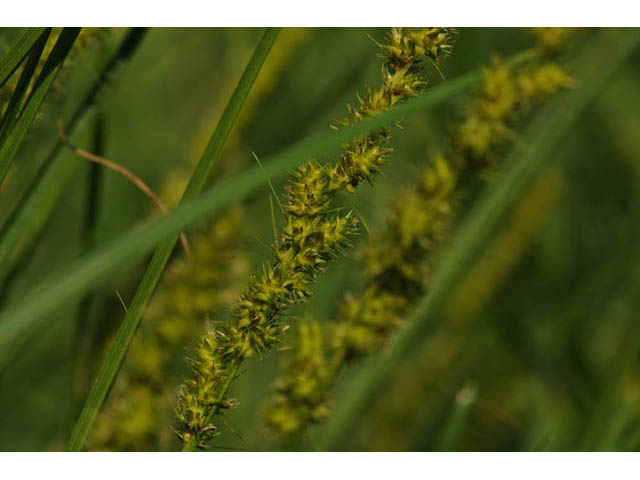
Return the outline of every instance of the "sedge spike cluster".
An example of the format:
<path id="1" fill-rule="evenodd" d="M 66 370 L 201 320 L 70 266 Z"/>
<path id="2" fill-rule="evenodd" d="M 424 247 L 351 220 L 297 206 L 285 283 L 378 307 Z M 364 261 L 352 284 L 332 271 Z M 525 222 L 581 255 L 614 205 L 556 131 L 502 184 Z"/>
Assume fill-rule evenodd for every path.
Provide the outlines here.
<path id="1" fill-rule="evenodd" d="M 272 425 L 277 425 L 280 432 L 287 433 L 299 431 L 303 426 L 303 422 L 307 421 L 320 423 L 328 419 L 331 411 L 325 386 L 330 378 L 330 368 L 325 355 L 325 341 L 321 326 L 316 320 L 309 318 L 302 321 L 296 330 L 295 349 L 287 358 L 286 369 L 287 374 L 278 377 L 272 386 L 273 392 L 269 413 L 269 420 Z M 294 405 L 297 413 L 291 414 Z"/>
<path id="2" fill-rule="evenodd" d="M 557 54 L 566 48 L 567 41 L 575 34 L 576 28 L 574 27 L 535 27 L 530 29 L 535 38 L 538 46 L 541 49 L 547 54 Z"/>
<path id="3" fill-rule="evenodd" d="M 565 69 L 556 63 L 549 61 L 532 63 L 521 68 L 515 73 L 499 59 L 494 58 L 491 66 L 484 69 L 481 84 L 474 99 L 468 107 L 465 120 L 454 129 L 452 141 L 453 147 L 450 155 L 459 168 L 474 168 L 494 165 L 498 156 L 498 149 L 513 137 L 510 126 L 522 111 L 526 111 L 527 107 L 545 100 L 563 89 L 572 88 L 575 82 Z"/>
<path id="4" fill-rule="evenodd" d="M 299 433 L 311 423 L 323 421 L 328 415 L 328 393 L 335 377 L 343 365 L 379 351 L 383 348 L 390 334 L 402 325 L 410 308 L 426 291 L 430 279 L 432 255 L 447 237 L 454 222 L 461 194 L 458 179 L 468 171 L 493 165 L 498 158 L 499 148 L 512 138 L 508 135 L 510 125 L 532 104 L 543 101 L 564 89 L 574 87 L 574 81 L 562 67 L 550 61 L 532 62 L 515 71 L 496 59 L 483 72 L 482 80 L 462 122 L 453 128 L 446 156 L 442 154 L 435 155 L 416 183 L 403 191 L 391 205 L 386 228 L 382 233 L 372 236 L 361 252 L 364 273 L 362 293 L 347 294 L 340 308 L 339 317 L 325 332 L 328 340 L 316 340 L 315 345 L 327 345 L 323 352 L 314 352 L 314 362 L 307 362 L 308 350 L 300 347 L 308 332 L 299 332 L 291 354 L 284 362 L 282 371 L 273 384 L 274 393 L 266 409 L 266 422 L 283 437 Z M 303 384 L 314 388 L 300 388 Z"/>
<path id="5" fill-rule="evenodd" d="M 281 316 L 291 305 L 304 300 L 312 294 L 311 287 L 330 261 L 342 255 L 356 229 L 356 220 L 350 212 L 345 213 L 332 207 L 332 201 L 338 191 L 353 192 L 363 182 L 372 183 L 391 151 L 389 147 L 390 130 L 385 128 L 354 140 L 345 147 L 336 165 L 321 165 L 312 161 L 296 170 L 286 186 L 286 198 L 282 205 L 284 224 L 273 248 L 275 260 L 263 266 L 262 274 L 253 277 L 228 321 L 212 323 L 190 359 L 193 375 L 180 389 L 176 409 L 179 425 L 177 433 L 187 449 L 202 448 L 216 435 L 216 426 L 212 424 L 213 417 L 222 409 L 228 408 L 235 403 L 226 394 L 244 359 L 265 353 L 278 344 L 280 335 L 287 328 Z M 453 33 L 451 29 L 393 30 L 388 37 L 388 44 L 381 46 L 386 60 L 382 68 L 382 87 L 366 90 L 356 107 L 348 106 L 348 117 L 336 123 L 335 128 L 381 113 L 423 90 L 426 84 L 423 64 L 425 59 L 437 59 L 449 51 Z"/>

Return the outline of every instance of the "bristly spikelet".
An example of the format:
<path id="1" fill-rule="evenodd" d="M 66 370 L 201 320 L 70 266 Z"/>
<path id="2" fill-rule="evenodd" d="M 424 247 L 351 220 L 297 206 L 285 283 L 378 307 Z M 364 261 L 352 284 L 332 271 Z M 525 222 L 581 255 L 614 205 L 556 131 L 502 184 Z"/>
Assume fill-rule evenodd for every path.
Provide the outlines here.
<path id="1" fill-rule="evenodd" d="M 465 120 L 455 128 L 453 136 L 453 151 L 449 154 L 458 167 L 481 167 L 495 162 L 496 148 L 503 144 L 510 135 L 509 123 L 534 102 L 540 102 L 554 95 L 563 89 L 572 88 L 575 82 L 561 65 L 553 63 L 532 64 L 519 70 L 516 74 L 499 59 L 493 58 L 491 67 L 484 69 L 481 83 L 470 106 Z"/>
<path id="2" fill-rule="evenodd" d="M 552 96 L 561 90 L 575 87 L 575 81 L 567 72 L 564 68 L 555 63 L 550 62 L 539 65 L 534 65 L 527 68 L 517 74 L 516 79 L 521 103 L 527 103 L 536 101 L 540 101 Z"/>
<path id="3" fill-rule="evenodd" d="M 216 429 L 207 425 L 207 406 L 215 404 L 217 400 L 217 393 L 222 384 L 231 373 L 227 369 L 224 359 L 224 345 L 225 339 L 223 334 L 209 325 L 199 344 L 188 359 L 193 371 L 192 378 L 186 381 L 179 393 L 180 400 L 176 409 L 176 415 L 181 423 L 191 426 L 201 431 L 200 441 L 206 442 L 216 434 Z"/>
<path id="4" fill-rule="evenodd" d="M 382 85 L 377 89 L 368 88 L 363 96 L 358 96 L 359 106 L 355 108 L 347 104 L 348 116 L 336 123 L 335 127 L 348 125 L 384 112 L 398 103 L 419 94 L 427 84 L 422 63 L 423 58 L 428 58 L 436 64 L 441 57 L 450 53 L 454 29 L 446 28 L 431 28 L 414 31 L 408 31 L 395 27 L 387 36 L 388 44 L 378 44 L 385 54 L 386 61 L 382 67 Z M 345 189 L 353 192 L 360 182 L 371 183 L 373 177 L 379 172 L 391 150 L 387 145 L 390 135 L 389 128 L 383 128 L 372 134 L 356 139 L 346 147 L 337 164 L 329 170 L 331 189 Z"/>
<path id="5" fill-rule="evenodd" d="M 433 27 L 406 32 L 401 28 L 393 28 L 387 36 L 388 45 L 379 45 L 389 57 L 389 64 L 393 65 L 397 68 L 405 66 L 412 66 L 416 59 L 426 57 L 437 62 L 444 56 L 450 54 L 453 47 L 452 34 L 455 30 L 451 28 Z"/>
<path id="6" fill-rule="evenodd" d="M 365 269 L 365 279 L 369 282 L 378 283 L 383 280 L 388 283 L 395 283 L 399 291 L 408 288 L 413 288 L 413 283 L 421 285 L 425 277 L 424 266 L 416 261 L 416 253 L 428 251 L 440 243 L 448 230 L 455 197 L 452 192 L 456 182 L 457 175 L 450 163 L 442 156 L 435 156 L 432 165 L 425 169 L 416 185 L 401 192 L 397 198 L 391 203 L 385 232 L 380 236 L 374 235 L 361 252 Z M 400 274 L 401 280 L 397 279 Z"/>
<path id="7" fill-rule="evenodd" d="M 407 304 L 406 297 L 389 292 L 381 291 L 374 286 L 370 286 L 361 296 L 346 295 L 340 310 L 340 317 L 343 321 L 333 326 L 332 336 L 332 350 L 341 352 L 341 358 L 346 362 L 365 356 L 379 350 L 390 332 L 401 326 L 403 322 L 403 313 Z"/>
<path id="8" fill-rule="evenodd" d="M 353 192 L 361 182 L 372 183 L 391 150 L 388 145 L 390 129 L 384 128 L 370 134 L 357 138 L 345 146 L 336 165 L 319 165 L 313 161 L 297 169 L 285 188 L 287 196 L 283 206 L 284 225 L 274 247 L 274 261 L 264 265 L 262 274 L 251 279 L 229 321 L 216 324 L 216 343 L 211 345 L 223 367 L 222 374 L 210 372 L 220 377 L 206 382 L 198 377 L 207 373 L 199 360 L 194 360 L 194 380 L 183 385 L 178 401 L 179 434 L 188 449 L 204 446 L 215 428 L 209 423 L 225 402 L 230 383 L 245 359 L 270 350 L 277 344 L 279 335 L 285 328 L 281 316 L 290 306 L 310 296 L 312 284 L 330 261 L 342 255 L 356 229 L 356 221 L 351 213 L 344 213 L 331 207 L 331 201 L 338 190 Z M 378 90 L 367 89 L 357 108 L 348 106 L 348 116 L 335 126 L 352 124 L 385 111 L 402 101 L 419 93 L 426 83 L 420 62 L 426 57 L 434 61 L 448 51 L 452 30 L 436 28 L 416 31 L 393 30 L 389 36 L 390 46 L 381 46 L 387 57 L 383 66 L 382 85 Z M 203 385 L 213 386 L 215 393 L 201 392 Z"/>
<path id="9" fill-rule="evenodd" d="M 567 40 L 573 35 L 576 29 L 569 27 L 533 27 L 531 30 L 535 37 L 539 46 L 548 53 L 553 54 L 557 53 L 565 48 Z"/>

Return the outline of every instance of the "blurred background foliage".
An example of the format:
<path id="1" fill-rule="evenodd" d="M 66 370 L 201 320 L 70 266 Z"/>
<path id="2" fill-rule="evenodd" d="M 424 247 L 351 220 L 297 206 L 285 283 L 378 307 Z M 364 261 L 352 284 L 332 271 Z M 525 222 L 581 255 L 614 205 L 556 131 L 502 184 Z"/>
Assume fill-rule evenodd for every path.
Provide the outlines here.
<path id="1" fill-rule="evenodd" d="M 635 450 L 640 448 L 640 380 L 638 367 L 640 290 L 640 115 L 640 52 L 636 52 L 576 124 L 545 171 L 451 301 L 447 320 L 397 372 L 347 443 L 349 450 Z M 169 206 L 175 204 L 261 33 L 260 29 L 172 29 L 150 28 L 132 59 L 115 71 L 110 83 L 72 135 L 73 142 L 126 166 L 147 182 Z M 215 182 L 255 162 L 251 152 L 262 158 L 327 127 L 366 84 L 376 84 L 381 64 L 369 36 L 381 39 L 384 29 L 284 29 L 270 54 L 210 181 Z M 128 304 L 146 264 L 142 260 L 96 287 L 89 296 L 56 312 L 57 320 L 23 349 L 17 361 L 0 374 L 0 450 L 62 450 L 105 352 L 124 312 L 118 294 Z M 158 212 L 136 188 L 115 173 L 95 167 L 65 149 L 58 160 L 66 167 L 65 179 L 36 245 L 0 289 L 0 301 L 4 304 L 18 298 L 49 273 Z M 78 98 L 127 32 L 109 28 L 94 42 L 74 52 L 29 134 L 0 192 L 0 226 L 5 222 L 57 139 L 56 121 L 78 103 Z M 459 119 L 471 92 L 414 117 L 394 133 L 392 161 L 374 187 L 363 186 L 358 195 L 342 198 L 345 205 L 354 207 L 372 231 L 383 227 L 389 201 L 422 170 L 430 154 L 443 146 L 452 123 Z M 304 435 L 284 445 L 264 424 L 264 405 L 278 365 L 278 353 L 249 361 L 231 393 L 241 404 L 228 412 L 225 433 L 214 442 L 215 448 L 249 450 L 314 449 L 323 426 L 313 427 Z M 524 29 L 461 28 L 452 54 L 441 67 L 448 79 L 488 64 L 493 55 L 507 57 L 531 46 L 534 38 Z M 238 285 L 270 255 L 269 244 L 274 240 L 267 180 L 263 188 L 232 209 L 243 218 L 234 245 L 246 263 Z M 316 286 L 313 299 L 287 313 L 292 324 L 309 310 L 320 321 L 332 320 L 344 291 L 357 287 L 360 271 L 352 255 L 329 267 Z M 172 449 L 170 400 L 188 367 L 180 358 L 202 330 L 203 321 L 184 334 L 159 385 L 170 410 L 156 432 L 164 437 L 139 446 L 104 444 L 99 448 Z M 350 380 L 367 365 L 366 361 L 343 372 L 331 396 L 334 404 L 349 395 Z M 0 28 L 0 57 L 22 32 L 18 28 Z M 206 238 L 212 224 L 206 223 L 188 232 L 190 239 Z M 144 409 L 144 401 L 125 392 L 120 396 Z M 231 293 L 215 307 L 224 312 L 234 298 Z M 478 189 L 469 188 L 463 203 L 472 204 Z M 486 173 L 490 182 L 499 181 L 500 167 Z M 364 228 L 358 242 L 367 239 Z M 434 85 L 442 81 L 434 72 Z"/>

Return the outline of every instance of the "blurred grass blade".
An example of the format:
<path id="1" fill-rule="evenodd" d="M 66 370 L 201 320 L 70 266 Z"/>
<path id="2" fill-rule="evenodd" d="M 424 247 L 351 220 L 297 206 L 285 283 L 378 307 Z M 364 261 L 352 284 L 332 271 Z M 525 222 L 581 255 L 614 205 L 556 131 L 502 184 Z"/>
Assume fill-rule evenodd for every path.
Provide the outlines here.
<path id="1" fill-rule="evenodd" d="M 13 128 L 9 131 L 4 140 L 0 145 L 0 185 L 1 185 L 10 167 L 14 157 L 37 114 L 58 72 L 72 47 L 74 42 L 80 31 L 80 28 L 64 28 L 60 35 L 37 80 L 18 119 Z"/>
<path id="2" fill-rule="evenodd" d="M 466 384 L 456 395 L 449 416 L 446 421 L 437 445 L 437 451 L 451 451 L 455 448 L 456 442 L 464 426 L 474 402 L 477 394 L 477 388 L 471 384 Z"/>
<path id="3" fill-rule="evenodd" d="M 28 255 L 47 222 L 59 196 L 62 192 L 65 184 L 73 172 L 73 168 L 76 163 L 70 155 L 60 156 L 62 143 L 57 141 L 38 170 L 31 184 L 22 196 L 0 231 L 0 293 L 4 290 L 5 282 Z M 131 57 L 148 31 L 144 28 L 133 28 L 126 35 L 117 50 L 99 71 L 95 80 L 86 91 L 85 96 L 65 121 L 68 134 L 72 133 L 106 86 L 112 84 L 114 71 Z"/>
<path id="4" fill-rule="evenodd" d="M 68 268 L 51 276 L 24 296 L 21 302 L 9 305 L 0 315 L 0 372 L 4 369 L 12 358 L 20 343 L 26 341 L 30 333 L 44 324 L 43 318 L 71 299 L 83 294 L 103 278 L 146 254 L 152 247 L 171 236 L 176 237 L 187 226 L 206 217 L 211 217 L 224 207 L 244 198 L 259 188 L 265 186 L 265 177 L 276 180 L 311 158 L 329 155 L 338 151 L 341 145 L 358 136 L 385 126 L 445 101 L 473 85 L 480 77 L 480 71 L 475 71 L 444 83 L 430 90 L 425 96 L 396 107 L 382 114 L 337 131 L 330 130 L 299 142 L 281 152 L 265 159 L 262 167 L 256 166 L 250 168 L 219 185 L 194 198 L 187 199 L 166 216 L 154 219 L 128 232 L 75 262 Z"/>
<path id="5" fill-rule="evenodd" d="M 179 236 L 179 232 L 174 232 L 158 246 L 138 287 L 137 291 L 116 335 L 70 438 L 66 450 L 77 451 L 82 449 L 87 433 L 106 398 L 121 365 L 150 298 L 159 280 Z M 267 56 L 279 33 L 280 28 L 267 28 L 235 89 L 193 174 L 183 196 L 183 200 L 197 195 L 202 189 L 213 165 L 218 158 L 238 116 L 246 100 Z"/>
<path id="6" fill-rule="evenodd" d="M 13 46 L 7 54 L 0 61 L 0 89 L 15 71 L 33 47 L 38 41 L 39 38 L 44 35 L 48 36 L 48 28 L 28 28 L 22 36 Z"/>
<path id="7" fill-rule="evenodd" d="M 90 390 L 92 377 L 91 366 L 95 357 L 94 348 L 100 321 L 91 321 L 91 310 L 94 297 L 98 297 L 97 292 L 93 290 L 86 293 L 78 305 L 75 322 L 75 328 L 73 338 L 73 353 L 75 366 L 74 379 L 74 391 L 76 403 L 76 411 L 80 411 L 82 404 Z M 86 205 L 82 227 L 83 243 L 83 252 L 89 251 L 97 243 L 96 227 L 101 204 L 101 190 L 104 168 L 100 165 L 92 161 L 88 168 L 85 191 Z M 92 144 L 90 151 L 99 156 L 104 155 L 106 140 L 106 117 L 100 107 L 92 120 L 91 137 Z"/>
<path id="8" fill-rule="evenodd" d="M 36 43 L 31 50 L 14 91 L 0 123 L 0 145 L 2 145 L 4 139 L 8 133 L 14 126 L 18 116 L 19 110 L 28 91 L 31 82 L 36 70 L 46 43 L 52 29 L 47 29 L 38 39 Z"/>
<path id="9" fill-rule="evenodd" d="M 328 426 L 321 444 L 325 451 L 341 450 L 345 447 L 360 418 L 365 414 L 387 380 L 424 341 L 429 332 L 436 327 L 450 294 L 464 277 L 476 259 L 480 255 L 523 190 L 535 177 L 543 165 L 553 157 L 558 143 L 565 135 L 578 117 L 638 44 L 640 37 L 640 29 L 606 29 L 590 42 L 576 61 L 580 85 L 556 104 L 554 110 L 546 109 L 537 114 L 526 134 L 528 149 L 523 153 L 519 150 L 514 151 L 507 164 L 511 166 L 500 181 L 481 198 L 456 236 L 440 266 L 429 293 L 425 295 L 411 316 L 406 328 L 398 333 L 393 339 L 389 353 L 377 357 L 350 387 L 349 394 L 340 405 L 333 420 Z"/>

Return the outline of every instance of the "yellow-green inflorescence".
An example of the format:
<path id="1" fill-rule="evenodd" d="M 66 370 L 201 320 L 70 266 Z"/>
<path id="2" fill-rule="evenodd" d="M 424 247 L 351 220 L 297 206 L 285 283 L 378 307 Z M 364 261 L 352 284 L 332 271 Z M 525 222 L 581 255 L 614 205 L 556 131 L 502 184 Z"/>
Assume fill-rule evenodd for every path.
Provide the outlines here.
<path id="1" fill-rule="evenodd" d="M 445 239 L 453 223 L 460 197 L 459 177 L 468 171 L 491 166 L 496 162 L 502 146 L 513 137 L 510 126 L 527 107 L 573 85 L 573 80 L 562 67 L 552 62 L 535 60 L 515 69 L 496 59 L 483 72 L 482 79 L 462 121 L 454 127 L 445 154 L 435 154 L 416 183 L 402 191 L 391 205 L 386 227 L 382 232 L 373 235 L 360 252 L 364 272 L 361 293 L 348 293 L 341 305 L 338 319 L 322 331 L 318 323 L 308 318 L 306 328 L 298 332 L 290 355 L 284 360 L 282 371 L 273 384 L 274 393 L 266 407 L 266 422 L 284 437 L 301 432 L 311 423 L 322 421 L 329 416 L 329 391 L 336 375 L 343 365 L 381 350 L 392 332 L 402 325 L 409 309 L 425 292 L 429 284 L 432 254 Z M 313 363 L 305 360 L 309 355 L 309 331 L 324 333 L 326 339 L 314 339 Z"/>
<path id="2" fill-rule="evenodd" d="M 564 68 L 553 62 L 533 62 L 519 69 L 516 73 L 499 59 L 494 59 L 491 66 L 484 70 L 481 85 L 474 100 L 470 104 L 464 121 L 456 127 L 452 135 L 453 151 L 449 155 L 459 168 L 491 165 L 495 163 L 498 148 L 513 136 L 509 126 L 526 107 L 543 100 L 563 89 L 573 87 L 574 81 Z"/>
<path id="3" fill-rule="evenodd" d="M 282 315 L 290 306 L 312 295 L 311 286 L 328 262 L 342 254 L 356 228 L 356 221 L 351 213 L 344 213 L 331 205 L 337 191 L 353 192 L 363 182 L 371 183 L 385 162 L 391 150 L 389 144 L 390 130 L 385 128 L 355 140 L 346 146 L 335 165 L 321 165 L 312 161 L 297 169 L 286 185 L 286 197 L 282 206 L 284 224 L 273 248 L 275 260 L 264 265 L 262 273 L 253 277 L 228 321 L 212 323 L 191 357 L 193 375 L 181 388 L 176 410 L 180 424 L 178 434 L 185 444 L 185 449 L 203 448 L 217 434 L 212 419 L 222 409 L 229 408 L 234 403 L 226 394 L 243 360 L 268 351 L 278 344 L 280 335 L 286 328 Z M 348 116 L 335 127 L 357 122 L 363 118 L 373 116 L 422 91 L 426 84 L 424 65 L 426 59 L 436 62 L 450 50 L 453 31 L 445 27 L 415 30 L 393 29 L 388 36 L 388 44 L 380 45 L 386 60 L 382 69 L 382 86 L 378 89 L 367 89 L 356 107 L 348 106 Z M 314 327 L 305 328 L 309 338 L 315 332 Z M 307 346 L 316 344 L 310 339 Z"/>
<path id="4" fill-rule="evenodd" d="M 125 364 L 112 393 L 91 434 L 88 445 L 91 450 L 168 450 L 173 436 L 169 428 L 159 430 L 158 425 L 168 425 L 172 415 L 171 400 L 175 383 L 171 385 L 172 369 L 185 344 L 195 339 L 207 317 L 218 313 L 231 306 L 240 292 L 243 281 L 248 271 L 248 263 L 239 240 L 243 235 L 244 216 L 240 208 L 234 208 L 219 217 L 203 232 L 190 234 L 191 252 L 189 256 L 176 259 L 167 271 L 149 308 L 142 328 L 135 338 Z"/>

